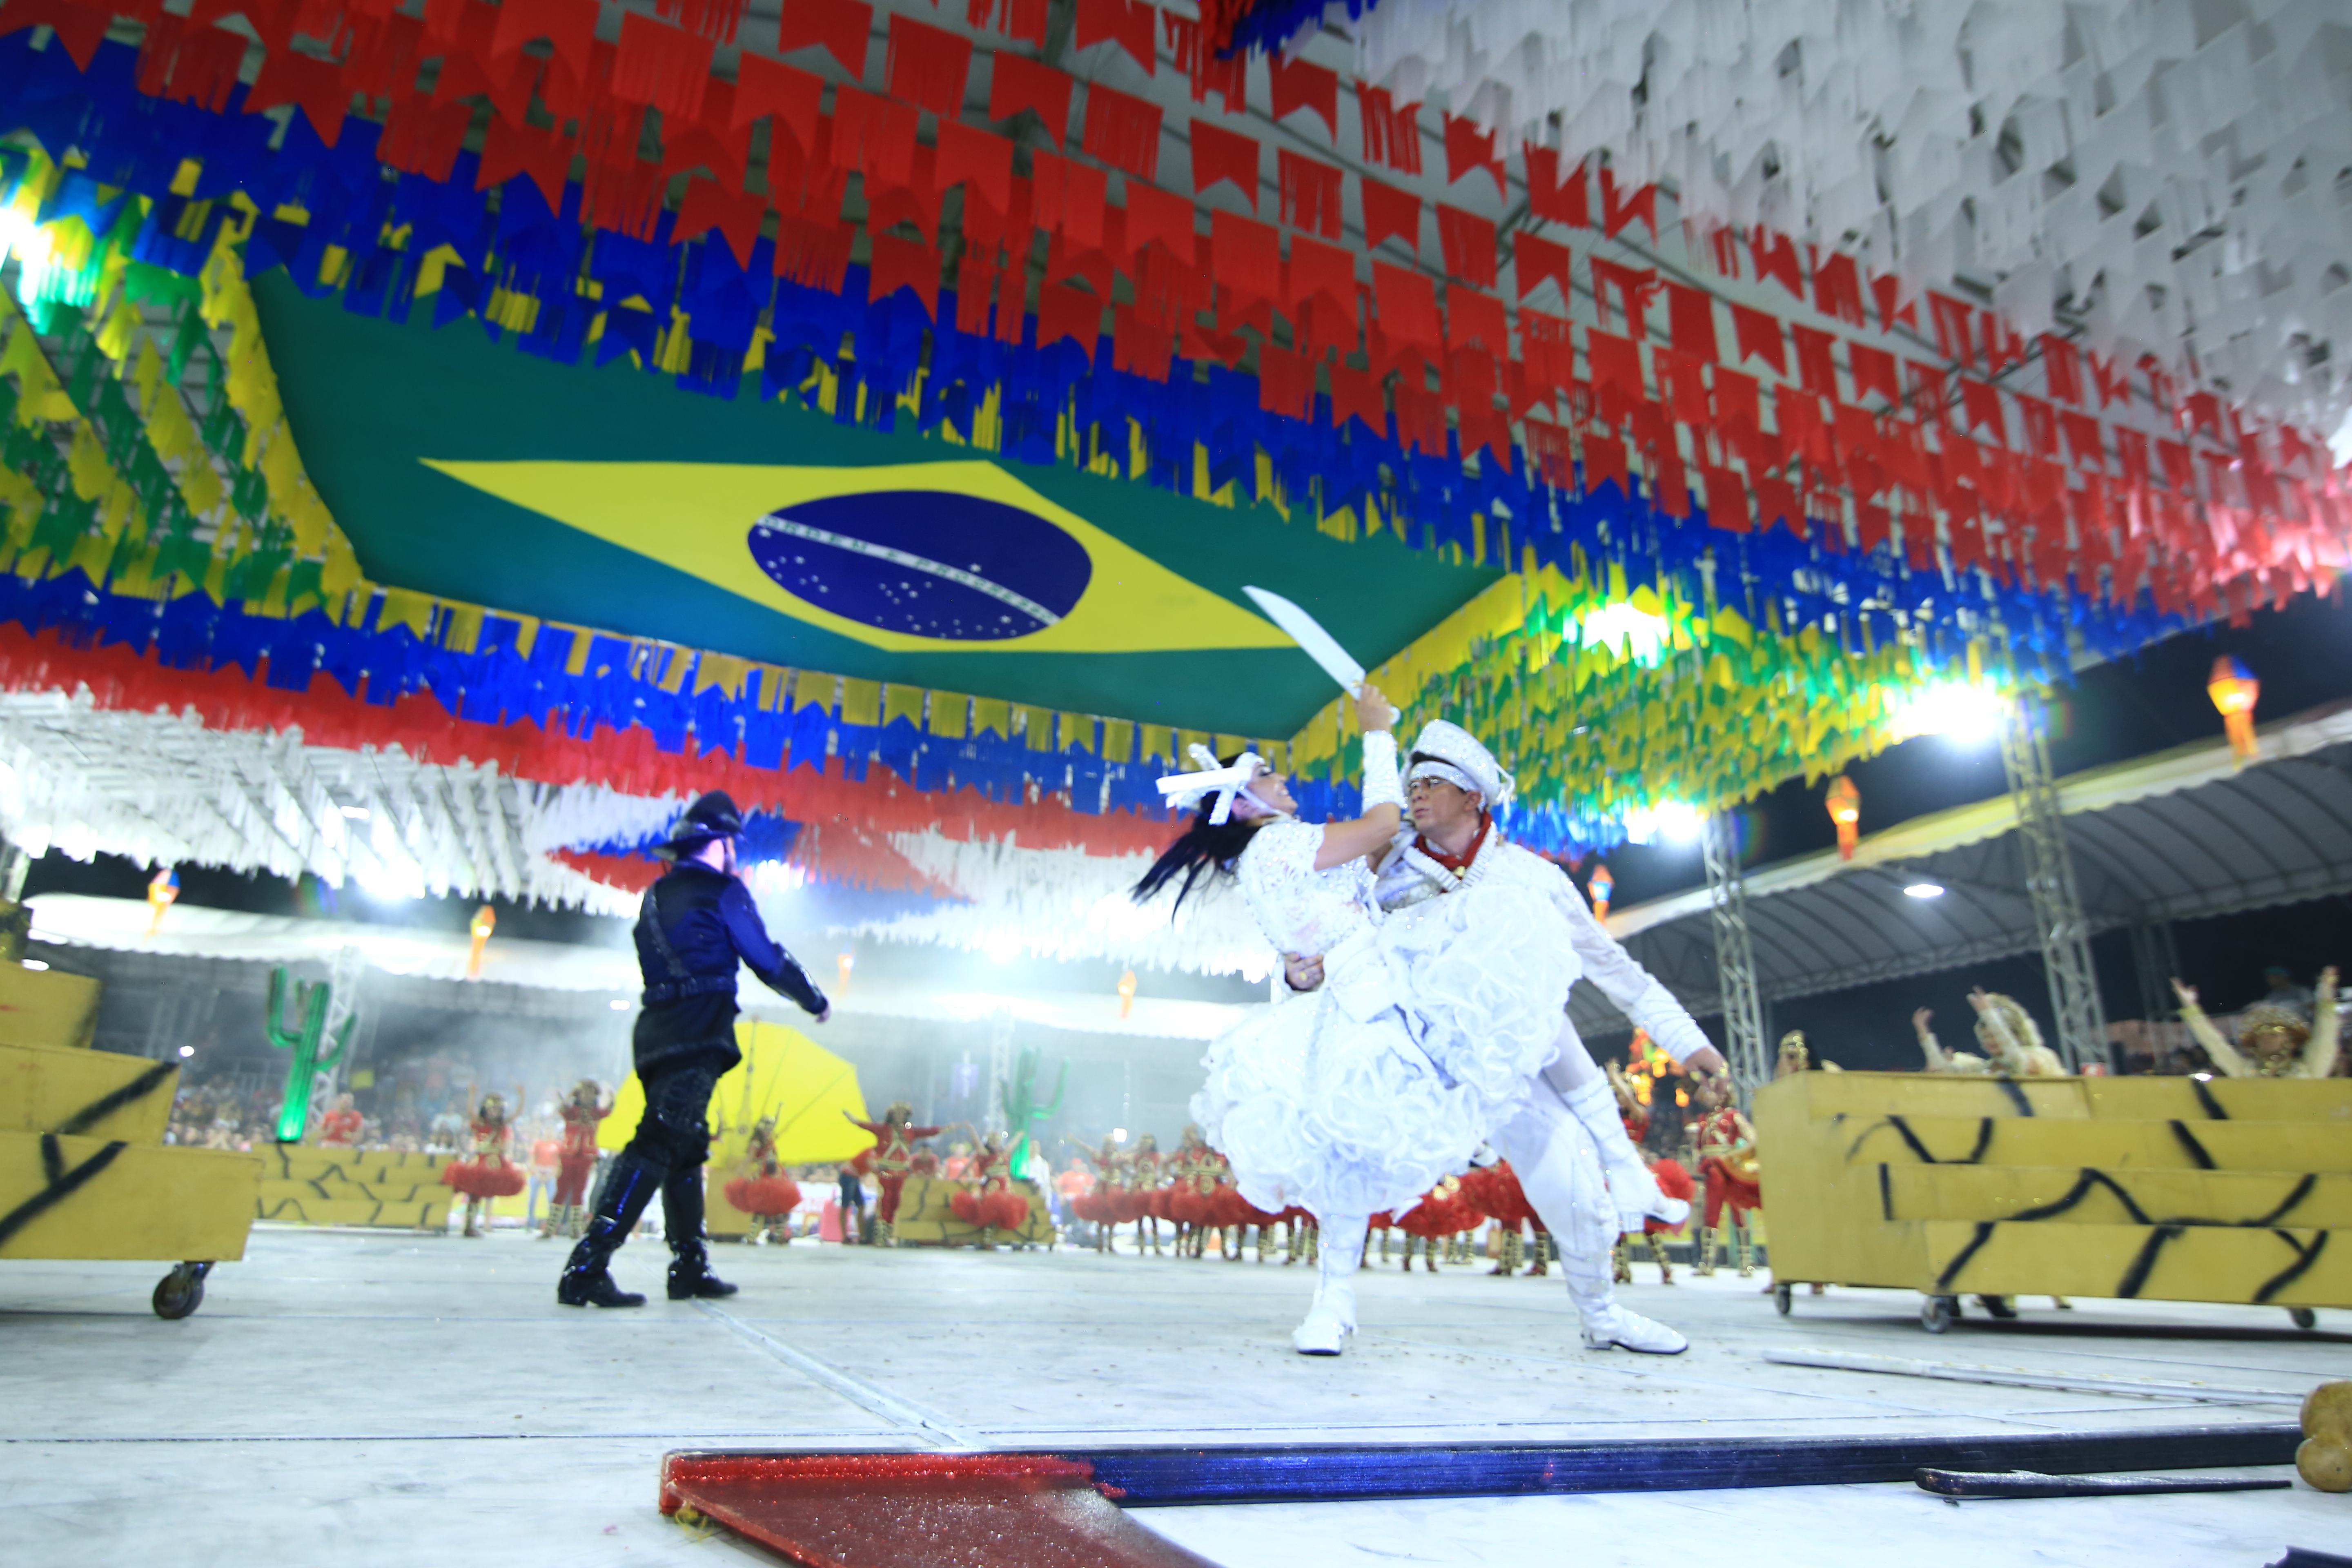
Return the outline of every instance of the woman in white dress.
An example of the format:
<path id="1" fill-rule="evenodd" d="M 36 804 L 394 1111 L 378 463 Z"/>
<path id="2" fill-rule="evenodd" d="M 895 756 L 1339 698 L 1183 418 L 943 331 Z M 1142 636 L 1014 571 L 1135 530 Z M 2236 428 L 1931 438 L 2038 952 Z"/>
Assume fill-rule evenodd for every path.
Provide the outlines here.
<path id="1" fill-rule="evenodd" d="M 1364 816 L 1322 826 L 1297 820 L 1286 781 L 1250 756 L 1213 778 L 1223 787 L 1134 889 L 1141 902 L 1180 879 L 1178 904 L 1206 877 L 1234 876 L 1260 931 L 1286 958 L 1322 954 L 1323 984 L 1255 1010 L 1212 1044 L 1192 1111 L 1209 1142 L 1229 1158 L 1242 1195 L 1266 1213 L 1297 1205 L 1316 1215 L 1322 1242 L 1316 1300 L 1292 1339 L 1301 1353 L 1336 1355 L 1355 1326 L 1354 1280 L 1371 1213 L 1402 1213 L 1445 1176 L 1465 1171 L 1480 1142 L 1520 1110 L 1529 1078 L 1556 1053 L 1561 1013 L 1576 974 L 1561 918 L 1547 900 L 1508 884 L 1463 893 L 1412 922 L 1381 923 L 1369 862 L 1397 833 L 1402 804 L 1390 703 L 1368 685 L 1356 701 L 1364 731 Z"/>

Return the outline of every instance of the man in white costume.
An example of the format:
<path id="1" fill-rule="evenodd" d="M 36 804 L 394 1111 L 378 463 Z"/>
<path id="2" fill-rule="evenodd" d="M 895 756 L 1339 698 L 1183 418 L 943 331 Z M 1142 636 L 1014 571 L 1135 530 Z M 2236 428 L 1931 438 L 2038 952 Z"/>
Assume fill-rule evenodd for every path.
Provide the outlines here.
<path id="1" fill-rule="evenodd" d="M 1726 1063 L 1679 1003 L 1604 930 L 1574 884 L 1558 867 L 1500 837 L 1489 809 L 1509 803 L 1513 782 L 1485 746 L 1450 721 L 1437 721 L 1424 726 L 1409 757 L 1408 785 L 1412 826 L 1401 830 L 1379 868 L 1378 901 L 1392 919 L 1411 920 L 1414 907 L 1479 882 L 1508 879 L 1549 896 L 1565 918 L 1582 973 L 1681 1065 L 1692 1072 L 1725 1071 Z M 1586 1347 L 1672 1355 L 1688 1348 L 1682 1333 L 1624 1309 L 1614 1300 L 1611 1255 L 1619 1234 L 1642 1231 L 1647 1216 L 1677 1223 L 1688 1215 L 1688 1203 L 1663 1196 L 1626 1135 L 1609 1084 L 1566 1016 L 1562 1016 L 1558 1057 L 1528 1082 L 1528 1106 L 1494 1139 L 1559 1249 L 1566 1284 L 1579 1312 Z M 1311 963 L 1291 966 L 1291 983 L 1303 988 L 1318 979 Z"/>

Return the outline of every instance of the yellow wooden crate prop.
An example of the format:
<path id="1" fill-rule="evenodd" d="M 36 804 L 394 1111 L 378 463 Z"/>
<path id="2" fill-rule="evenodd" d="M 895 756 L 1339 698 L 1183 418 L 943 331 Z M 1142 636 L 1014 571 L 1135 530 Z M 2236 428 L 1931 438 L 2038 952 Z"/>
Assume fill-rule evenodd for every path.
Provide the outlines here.
<path id="1" fill-rule="evenodd" d="M 1803 1074 L 1759 1089 L 1754 1110 L 1778 1279 L 1910 1288 L 1932 1294 L 2060 1294 L 2304 1306 L 2352 1306 L 2352 1082 L 2135 1078 L 2013 1081 L 1913 1074 Z"/>
<path id="2" fill-rule="evenodd" d="M 0 1132 L 0 1258 L 232 1260 L 242 1258 L 262 1161 L 249 1152 L 131 1145 L 115 1140 L 18 1131 Z"/>
<path id="3" fill-rule="evenodd" d="M 167 1128 L 178 1077 L 177 1064 L 86 1049 L 0 1044 L 0 1131 L 59 1132 L 144 1144 L 160 1144 Z"/>
<path id="4" fill-rule="evenodd" d="M 450 1155 L 273 1144 L 260 1152 L 266 1163 L 253 1216 L 272 1222 L 394 1228 L 432 1228 L 444 1226 L 459 1195 L 441 1181 L 441 1173 L 455 1157 Z M 503 1200 L 520 1206 L 521 1198 Z"/>
<path id="5" fill-rule="evenodd" d="M 0 1043 L 87 1049 L 93 1039 L 101 985 L 97 980 L 54 971 L 29 971 L 17 963 L 0 962 Z"/>
<path id="6" fill-rule="evenodd" d="M 950 1205 L 954 1193 L 964 1190 L 963 1184 L 935 1177 L 909 1176 L 903 1188 L 893 1233 L 902 1243 L 975 1246 L 982 1240 L 982 1229 L 956 1217 Z M 1029 1216 L 1018 1232 L 995 1232 L 995 1240 L 1001 1244 L 1018 1243 L 1052 1244 L 1055 1233 L 1043 1196 L 1033 1183 L 1015 1182 L 1013 1188 L 1029 1198 Z"/>

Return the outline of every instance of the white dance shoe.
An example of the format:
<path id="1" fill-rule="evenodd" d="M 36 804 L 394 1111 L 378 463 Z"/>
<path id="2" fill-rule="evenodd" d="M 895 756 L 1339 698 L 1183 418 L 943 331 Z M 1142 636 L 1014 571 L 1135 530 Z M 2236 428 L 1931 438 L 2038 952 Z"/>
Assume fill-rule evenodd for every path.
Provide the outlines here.
<path id="1" fill-rule="evenodd" d="M 1602 1351 L 1616 1348 L 1648 1354 L 1667 1355 L 1679 1354 L 1687 1350 L 1690 1342 L 1678 1331 L 1633 1312 L 1612 1301 L 1597 1308 L 1581 1311 L 1583 1342 L 1586 1349 Z"/>
<path id="2" fill-rule="evenodd" d="M 1295 1351 L 1303 1355 L 1335 1356 L 1342 1352 L 1346 1338 L 1354 1331 L 1354 1327 L 1337 1312 L 1318 1301 L 1291 1335 Z"/>

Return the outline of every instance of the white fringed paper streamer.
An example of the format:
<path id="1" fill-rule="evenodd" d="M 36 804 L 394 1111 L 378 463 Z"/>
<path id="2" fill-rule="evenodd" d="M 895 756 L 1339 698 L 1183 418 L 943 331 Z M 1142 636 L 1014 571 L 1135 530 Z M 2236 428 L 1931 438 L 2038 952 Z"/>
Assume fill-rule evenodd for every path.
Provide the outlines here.
<path id="1" fill-rule="evenodd" d="M 921 872 L 968 902 L 942 905 L 929 912 L 845 927 L 846 933 L 980 951 L 1000 958 L 1032 956 L 1057 960 L 1100 960 L 1135 967 L 1265 979 L 1276 962 L 1229 879 L 1220 879 L 1195 891 L 1171 922 L 1172 892 L 1138 908 L 1127 892 L 1151 865 L 1153 856 L 1097 857 L 1076 849 L 1025 849 L 1005 840 L 952 841 L 934 833 L 891 835 L 891 845 Z"/>
<path id="2" fill-rule="evenodd" d="M 205 865 L 293 879 L 307 872 L 335 888 L 352 880 L 377 896 L 496 897 L 613 914 L 633 913 L 637 900 L 548 857 L 549 848 L 637 834 L 648 821 L 665 826 L 677 808 L 673 801 L 621 796 L 597 786 L 551 787 L 517 782 L 490 766 L 416 764 L 397 749 L 350 751 L 304 745 L 299 734 L 211 731 L 194 716 L 99 710 L 85 694 L 19 693 L 0 696 L 0 827 L 10 843 L 36 857 L 54 847 L 76 859 L 108 852 L 147 866 Z"/>
<path id="3" fill-rule="evenodd" d="M 1696 231 L 1759 224 L 1862 256 L 1916 291 L 1965 274 L 1998 287 L 1999 306 L 2027 334 L 2051 329 L 2053 304 L 2063 304 L 2101 353 L 2153 352 L 2176 375 L 2196 370 L 2239 403 L 2327 434 L 2343 424 L 2348 401 L 2339 364 L 2352 334 L 2352 23 L 2339 0 L 1673 0 L 1664 6 L 1641 0 L 1385 0 L 1355 26 L 1360 74 L 1406 101 L 1442 93 L 1457 112 L 1563 149 L 1568 160 L 1604 151 L 1621 187 L 1664 182 Z"/>

